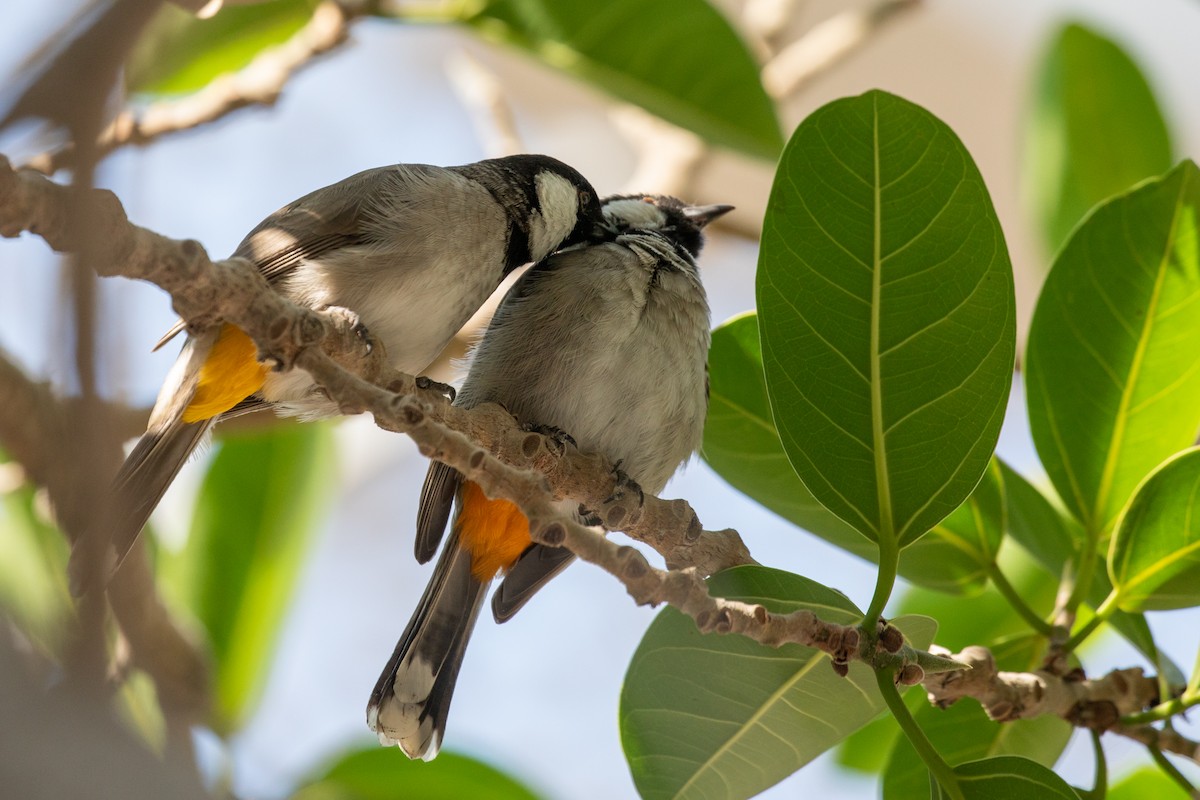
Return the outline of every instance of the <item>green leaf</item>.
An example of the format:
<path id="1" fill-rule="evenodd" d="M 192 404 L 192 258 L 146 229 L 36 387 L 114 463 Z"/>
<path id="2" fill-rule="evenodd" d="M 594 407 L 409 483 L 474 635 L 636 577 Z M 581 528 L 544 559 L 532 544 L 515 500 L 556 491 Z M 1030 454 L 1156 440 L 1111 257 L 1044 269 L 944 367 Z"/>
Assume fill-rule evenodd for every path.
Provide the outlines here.
<path id="1" fill-rule="evenodd" d="M 991 585 L 978 595 L 948 600 L 944 594 L 917 587 L 907 589 L 897 606 L 900 613 L 930 615 L 938 620 L 938 644 L 955 651 L 970 645 L 992 646 L 1015 637 L 1025 637 L 1029 632 L 1029 627 L 996 590 Z M 1001 559 L 1001 567 L 1011 583 L 1026 602 L 1036 613 L 1046 615 L 1053 607 L 1057 586 L 1019 549 L 1007 548 Z M 1006 662 L 1001 668 L 1020 671 L 1030 668 L 1032 664 L 1024 662 Z"/>
<path id="2" fill-rule="evenodd" d="M 821 652 L 791 644 L 778 648 L 766 647 L 742 636 L 701 635 L 690 618 L 667 608 L 652 623 L 630 664 L 621 696 L 620 721 L 623 748 L 642 798 L 751 796 L 778 782 L 875 717 L 884 707 L 871 671 L 858 662 L 850 665 L 849 678 L 838 678 Z M 712 576 L 708 588 L 716 595 L 763 605 L 776 613 L 808 608 L 827 621 L 853 625 L 863 615 L 844 595 L 800 576 L 761 567 L 740 567 Z M 934 624 L 924 617 L 893 620 L 919 648 L 932 640 Z"/>
<path id="3" fill-rule="evenodd" d="M 907 547 L 901 555 L 901 575 L 917 575 L 912 580 L 921 586 L 952 594 L 970 594 L 980 592 L 987 583 L 991 568 L 995 561 L 1003 536 L 1005 524 L 1005 492 L 998 462 L 993 460 L 980 482 L 964 502 L 926 535 Z"/>
<path id="4" fill-rule="evenodd" d="M 303 425 L 281 425 L 263 433 L 226 437 L 213 461 L 199 494 L 187 547 L 169 566 L 186 603 L 207 631 L 215 666 L 215 730 L 221 733 L 233 731 L 248 714 L 266 676 L 278 632 L 318 521 L 331 495 L 333 444 L 331 427 L 315 423 Z"/>
<path id="5" fill-rule="evenodd" d="M 1022 476 L 1001 462 L 1006 498 L 1008 534 L 1023 547 L 1053 576 L 1061 575 L 1067 563 L 1075 559 L 1077 551 L 1082 548 L 1083 531 L 1080 525 Z M 1110 616 L 1108 623 L 1152 661 L 1167 676 L 1173 686 L 1183 682 L 1182 673 L 1172 661 L 1159 651 L 1148 624 L 1142 615 L 1117 611 Z M 1095 609 L 1108 597 L 1112 587 L 1105 567 L 1097 561 L 1087 601 Z"/>
<path id="6" fill-rule="evenodd" d="M 9 491 L 0 493 L 0 620 L 11 619 L 19 628 L 23 636 L 29 638 L 48 654 L 58 654 L 73 607 L 65 576 L 69 551 L 62 533 L 42 518 L 37 509 L 37 496 L 33 485 L 23 483 Z M 0 465 L 9 463 L 7 456 L 0 451 Z"/>
<path id="7" fill-rule="evenodd" d="M 878 547 L 818 503 L 791 468 L 771 415 L 764 376 L 756 315 L 749 311 L 714 329 L 709 356 L 710 400 L 701 454 L 708 464 L 734 487 L 791 522 L 841 548 L 872 562 L 878 559 Z M 958 593 L 970 593 L 983 588 L 989 549 L 994 553 L 1002 530 L 1003 509 L 994 502 L 1000 478 L 997 474 L 983 480 L 963 506 L 901 555 L 899 574 L 918 585 Z"/>
<path id="8" fill-rule="evenodd" d="M 1112 785 L 1107 794 L 1107 800 L 1185 800 L 1189 800 L 1188 793 L 1174 781 L 1156 768 L 1145 767 L 1119 779 Z"/>
<path id="9" fill-rule="evenodd" d="M 491 766 L 466 756 L 444 751 L 432 762 L 411 761 L 395 749 L 374 746 L 368 749 L 351 752 L 342 757 L 321 777 L 309 781 L 292 796 L 292 800 L 408 800 L 415 797 L 424 800 L 538 800 L 536 794 L 513 778 Z"/>
<path id="10" fill-rule="evenodd" d="M 959 785 L 966 800 L 1078 800 L 1076 793 L 1065 781 L 1047 768 L 1028 759 L 1016 756 L 1000 756 L 958 765 L 954 771 L 959 780 Z M 948 796 L 942 791 L 937 796 L 943 798 Z"/>
<path id="11" fill-rule="evenodd" d="M 599 4 L 580 3 L 576 0 L 486 0 L 465 20 L 486 37 L 527 50 L 546 64 L 584 79 L 675 124 L 692 130 L 712 142 L 774 161 L 783 143 L 773 104 L 760 83 L 759 68 L 748 49 L 726 19 L 704 0 L 656 0 L 651 17 L 643 0 L 608 0 Z"/>
<path id="12" fill-rule="evenodd" d="M 231 5 L 224 7 L 212 18 L 201 20 L 173 4 L 164 4 L 141 38 L 132 55 L 126 74 L 126 84 L 129 91 L 158 94 L 179 94 L 192 92 L 202 88 L 220 75 L 237 71 L 249 64 L 259 53 L 271 46 L 283 43 L 306 24 L 317 4 L 317 0 L 271 0 L 247 5 Z"/>
<path id="13" fill-rule="evenodd" d="M 1052 574 L 1059 575 L 1067 563 L 1073 560 L 1083 547 L 1084 534 L 1078 523 L 1059 509 L 1042 491 L 1002 461 L 1000 465 L 1005 493 L 1007 533 Z"/>
<path id="14" fill-rule="evenodd" d="M 1044 58 L 1039 71 L 1035 105 L 1027 123 L 1024 183 L 1048 244 L 1056 250 L 1090 208 L 1142 180 L 1165 172 L 1172 164 L 1172 151 L 1167 128 L 1151 88 L 1135 63 L 1116 43 L 1076 23 L 1063 27 Z"/>
<path id="15" fill-rule="evenodd" d="M 876 559 L 877 547 L 817 502 L 793 470 L 783 449 L 771 413 L 763 370 L 757 316 L 752 311 L 730 320 L 713 331 L 709 355 L 710 399 L 701 455 L 713 469 L 734 487 L 784 518 L 834 544 L 867 559 Z"/>
<path id="16" fill-rule="evenodd" d="M 1015 306 L 1011 270 L 1003 235 L 978 170 L 954 133 L 931 113 L 893 95 L 876 91 L 824 105 L 801 124 L 785 149 L 768 204 L 757 276 L 757 293 L 766 379 L 775 419 L 785 450 L 802 480 L 820 502 L 872 540 L 902 546 L 916 540 L 960 504 L 979 481 L 996 442 L 1011 381 L 1015 343 Z"/>
<path id="17" fill-rule="evenodd" d="M 1200 448 L 1188 450 L 1171 458 L 1149 476 L 1139 488 L 1121 519 L 1109 553 L 1108 568 L 1120 608 L 1129 611 L 1180 609 L 1200 605 Z"/>
<path id="18" fill-rule="evenodd" d="M 916 712 L 915 718 L 940 755 L 952 766 L 984 758 L 1003 755 L 1027 757 L 1046 767 L 1052 767 L 1063 751 L 1073 732 L 1072 727 L 1062 719 L 1047 716 L 1001 724 L 990 720 L 977 702 L 966 699 L 944 710 L 928 705 Z M 882 795 L 885 800 L 904 800 L 924 796 L 929 786 L 929 772 L 909 741 L 901 736 L 891 752 L 882 780 Z"/>
<path id="19" fill-rule="evenodd" d="M 1027 393 L 1031 430 L 1039 456 L 1060 496 L 1091 536 L 1105 537 L 1140 480 L 1165 458 L 1194 442 L 1200 421 L 1200 319 L 1200 251 L 1197 239 L 1197 207 L 1200 203 L 1200 170 L 1187 160 L 1160 180 L 1152 181 L 1095 209 L 1059 254 L 1042 291 L 1029 332 L 1026 365 Z"/>
<path id="20" fill-rule="evenodd" d="M 890 714 L 882 714 L 870 723 L 851 734 L 836 747 L 835 759 L 838 765 L 859 773 L 872 774 L 881 773 L 887 765 L 890 754 L 897 741 L 902 737 L 902 732 L 894 716 Z M 928 699 L 920 692 L 915 691 L 904 694 L 903 699 L 910 712 L 915 714 L 919 709 L 928 705 Z"/>

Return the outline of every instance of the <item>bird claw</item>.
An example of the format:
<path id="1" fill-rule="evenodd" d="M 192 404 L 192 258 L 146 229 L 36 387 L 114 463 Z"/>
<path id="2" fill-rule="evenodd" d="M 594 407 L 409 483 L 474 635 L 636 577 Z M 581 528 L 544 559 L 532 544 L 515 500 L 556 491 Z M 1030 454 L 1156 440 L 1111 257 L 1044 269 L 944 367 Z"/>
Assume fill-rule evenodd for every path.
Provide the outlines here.
<path id="1" fill-rule="evenodd" d="M 454 402 L 456 395 L 456 391 L 452 385 L 432 380 L 426 376 L 416 376 L 415 383 L 417 388 L 423 390 L 433 390 L 447 397 L 450 402 Z"/>
<path id="2" fill-rule="evenodd" d="M 573 447 L 578 447 L 575 439 L 569 434 L 563 430 L 555 426 L 538 424 L 539 423 L 526 423 L 521 426 L 522 430 L 543 435 L 551 439 L 557 446 L 560 453 L 565 450 L 565 445 L 569 444 Z"/>
<path id="3" fill-rule="evenodd" d="M 639 483 L 635 481 L 621 469 L 621 461 L 613 466 L 615 481 L 613 492 L 603 503 L 607 505 L 623 500 L 630 494 L 636 493 L 639 508 L 644 506 L 645 498 L 644 492 Z"/>

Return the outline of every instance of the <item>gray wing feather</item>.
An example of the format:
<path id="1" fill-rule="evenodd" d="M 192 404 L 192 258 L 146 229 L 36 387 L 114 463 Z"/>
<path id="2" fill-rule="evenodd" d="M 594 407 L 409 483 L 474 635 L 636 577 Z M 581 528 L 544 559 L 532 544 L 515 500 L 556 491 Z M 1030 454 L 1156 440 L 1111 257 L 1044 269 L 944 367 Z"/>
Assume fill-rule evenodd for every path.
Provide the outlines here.
<path id="1" fill-rule="evenodd" d="M 259 223 L 240 243 L 233 255 L 251 260 L 268 281 L 273 283 L 288 275 L 304 260 L 316 258 L 333 250 L 364 243 L 363 209 L 377 202 L 378 194 L 400 166 L 392 166 L 364 171 L 332 185 L 315 191 L 278 210 Z M 154 345 L 155 352 L 185 329 L 186 324 L 181 319 Z"/>
<path id="2" fill-rule="evenodd" d="M 535 544 L 527 548 L 501 582 L 492 599 L 493 615 L 497 623 L 506 622 L 522 608 L 541 587 L 567 567 L 574 559 L 574 554 L 565 548 Z"/>
<path id="3" fill-rule="evenodd" d="M 421 491 L 417 521 L 414 548 L 417 561 L 422 564 L 428 562 L 436 552 L 447 524 L 455 496 L 462 482 L 462 476 L 458 471 L 440 462 L 432 461 Z"/>

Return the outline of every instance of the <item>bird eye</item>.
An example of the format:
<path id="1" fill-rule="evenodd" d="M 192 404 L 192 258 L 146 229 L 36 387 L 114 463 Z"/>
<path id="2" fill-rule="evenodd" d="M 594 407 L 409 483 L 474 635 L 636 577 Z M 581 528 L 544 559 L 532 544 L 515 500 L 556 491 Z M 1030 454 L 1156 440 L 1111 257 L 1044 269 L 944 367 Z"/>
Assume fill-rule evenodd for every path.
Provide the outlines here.
<path id="1" fill-rule="evenodd" d="M 578 190 L 578 198 L 581 206 L 586 206 L 590 204 L 592 200 L 591 193 L 586 190 Z"/>

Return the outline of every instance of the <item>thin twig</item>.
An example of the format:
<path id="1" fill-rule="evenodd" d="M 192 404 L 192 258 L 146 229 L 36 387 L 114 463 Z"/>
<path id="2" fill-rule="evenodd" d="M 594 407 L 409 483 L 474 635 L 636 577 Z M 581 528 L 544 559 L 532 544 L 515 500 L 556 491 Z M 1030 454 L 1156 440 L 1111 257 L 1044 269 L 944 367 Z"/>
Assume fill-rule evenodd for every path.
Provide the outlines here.
<path id="1" fill-rule="evenodd" d="M 285 43 L 265 50 L 242 70 L 218 77 L 196 92 L 180 99 L 166 100 L 151 105 L 139 112 L 129 109 L 122 111 L 100 135 L 96 148 L 101 158 L 124 146 L 143 146 L 169 134 L 192 129 L 220 119 L 237 110 L 252 106 L 272 106 L 279 98 L 287 82 L 295 73 L 321 55 L 331 51 L 347 41 L 350 23 L 367 10 L 363 4 L 341 3 L 328 0 L 317 7 L 308 23 Z M 75 148 L 68 146 L 60 150 L 41 154 L 30 161 L 28 167 L 49 174 L 72 165 L 77 157 Z"/>
<path id="2" fill-rule="evenodd" d="M 869 8 L 846 11 L 816 25 L 800 38 L 785 47 L 762 68 L 762 80 L 768 94 L 778 102 L 783 102 L 794 96 L 820 75 L 842 62 L 869 42 L 886 25 L 898 19 L 902 13 L 920 6 L 920 0 L 882 0 Z"/>

